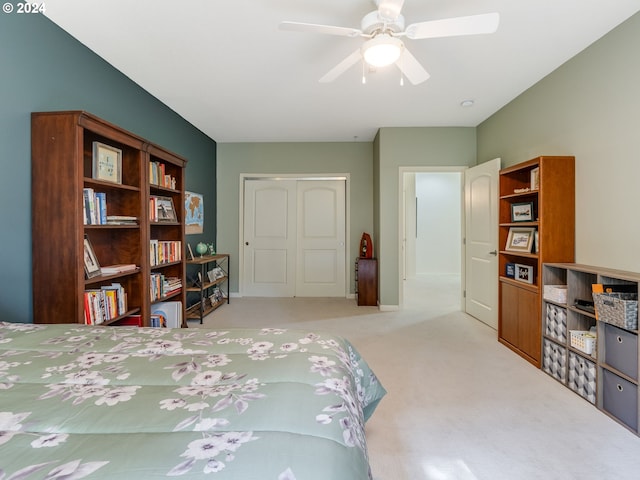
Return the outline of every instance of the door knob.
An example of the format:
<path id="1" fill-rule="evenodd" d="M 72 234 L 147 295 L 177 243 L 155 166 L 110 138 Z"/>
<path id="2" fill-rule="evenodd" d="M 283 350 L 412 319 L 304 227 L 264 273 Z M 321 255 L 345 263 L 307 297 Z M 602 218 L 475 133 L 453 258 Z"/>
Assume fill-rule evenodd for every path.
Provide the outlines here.
<path id="1" fill-rule="evenodd" d="M 248 246 L 249 244 L 248 240 L 246 243 L 245 241 L 245 245 Z"/>
<path id="2" fill-rule="evenodd" d="M 497 250 L 495 250 L 488 253 L 491 255 L 495 255 L 493 256 L 497 255 Z"/>

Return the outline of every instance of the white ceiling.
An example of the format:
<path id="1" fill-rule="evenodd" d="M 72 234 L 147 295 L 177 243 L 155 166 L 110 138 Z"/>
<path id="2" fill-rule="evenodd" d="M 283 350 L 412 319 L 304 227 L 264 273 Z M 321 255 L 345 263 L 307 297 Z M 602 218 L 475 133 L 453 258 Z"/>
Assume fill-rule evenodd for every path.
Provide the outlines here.
<path id="1" fill-rule="evenodd" d="M 503 106 L 640 9 L 640 0 L 405 0 L 403 12 L 407 24 L 436 19 L 493 12 L 500 13 L 500 24 L 495 34 L 405 41 L 405 45 L 432 76 L 423 84 L 399 86 L 400 72 L 394 65 L 367 75 L 367 83 L 362 85 L 362 66 L 357 64 L 332 83 L 321 83 L 317 80 L 358 47 L 364 39 L 278 30 L 279 23 L 284 20 L 359 28 L 361 18 L 376 7 L 372 0 L 58 0 L 46 3 L 46 16 L 217 142 L 252 142 L 371 141 L 379 127 L 476 126 Z M 466 109 L 459 105 L 464 100 L 473 99 L 476 105 Z"/>

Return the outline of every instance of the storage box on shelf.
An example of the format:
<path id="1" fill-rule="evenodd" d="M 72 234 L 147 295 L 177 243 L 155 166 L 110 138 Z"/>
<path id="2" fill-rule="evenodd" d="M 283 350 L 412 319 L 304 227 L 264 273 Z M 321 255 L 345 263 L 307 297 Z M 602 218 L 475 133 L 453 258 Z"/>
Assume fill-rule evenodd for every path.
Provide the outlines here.
<path id="1" fill-rule="evenodd" d="M 542 350 L 540 316 L 542 311 L 546 316 L 546 309 L 541 310 L 542 295 L 541 276 L 543 262 L 574 261 L 574 157 L 555 157 L 543 156 L 500 170 L 499 228 L 499 311 L 498 338 L 500 342 L 540 368 Z M 555 288 L 566 283 L 555 282 Z"/>
<path id="2" fill-rule="evenodd" d="M 557 333 L 557 313 L 542 315 L 543 335 L 543 370 L 557 379 L 566 378 L 568 387 L 638 435 L 639 388 L 638 375 L 639 358 L 637 329 L 620 327 L 637 325 L 637 306 L 627 303 L 635 301 L 617 298 L 604 305 L 600 300 L 608 296 L 593 292 L 601 289 L 622 290 L 625 298 L 640 286 L 640 273 L 636 273 L 570 263 L 545 263 L 543 267 L 543 285 L 567 285 L 567 299 L 564 305 L 545 295 L 543 302 L 546 312 L 562 309 L 566 312 L 566 328 L 570 333 L 564 341 Z M 568 359 L 565 372 L 558 372 L 561 362 L 552 360 L 563 357 Z"/>
<path id="3" fill-rule="evenodd" d="M 177 185 L 169 191 L 177 203 L 182 196 L 185 160 L 137 136 L 86 112 L 80 111 L 32 113 L 32 175 L 33 301 L 34 323 L 83 323 L 92 320 L 96 323 L 113 324 L 131 323 L 148 325 L 150 310 L 150 232 L 154 230 L 149 221 L 149 160 L 155 157 L 170 165 Z M 171 229 L 157 233 L 160 239 L 183 241 L 184 217 L 179 209 Z M 184 279 L 184 263 L 177 259 L 170 273 Z M 117 309 L 105 304 L 108 299 L 117 301 Z M 178 293 L 173 300 L 185 302 Z M 101 267 L 110 266 L 109 270 L 102 271 Z M 91 306 L 89 300 L 102 307 Z"/>

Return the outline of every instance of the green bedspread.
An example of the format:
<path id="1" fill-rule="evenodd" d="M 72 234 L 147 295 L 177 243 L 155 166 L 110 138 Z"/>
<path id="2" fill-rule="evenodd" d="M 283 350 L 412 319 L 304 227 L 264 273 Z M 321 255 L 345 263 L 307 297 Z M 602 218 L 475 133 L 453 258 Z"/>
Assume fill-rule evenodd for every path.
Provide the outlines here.
<path id="1" fill-rule="evenodd" d="M 371 479 L 363 424 L 386 392 L 350 342 L 335 336 L 283 329 L 229 329 L 221 330 L 16 324 L 0 322 L 0 480 L 63 479 L 141 479 L 167 477 L 248 480 L 362 480 Z"/>

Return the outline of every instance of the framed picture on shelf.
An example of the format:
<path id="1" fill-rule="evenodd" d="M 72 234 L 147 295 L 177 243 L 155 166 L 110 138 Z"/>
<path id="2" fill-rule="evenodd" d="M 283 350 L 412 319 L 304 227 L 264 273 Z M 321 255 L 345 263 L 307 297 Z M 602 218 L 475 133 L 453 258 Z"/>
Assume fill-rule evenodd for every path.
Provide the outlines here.
<path id="1" fill-rule="evenodd" d="M 520 264 L 515 264 L 515 279 L 519 281 L 531 284 L 533 283 L 533 266 L 526 265 Z"/>
<path id="2" fill-rule="evenodd" d="M 101 275 L 101 269 L 98 261 L 94 251 L 87 235 L 84 235 L 84 266 L 85 274 L 88 279 Z"/>
<path id="3" fill-rule="evenodd" d="M 177 218 L 173 200 L 171 197 L 157 197 L 156 209 L 158 222 L 176 222 Z"/>
<path id="4" fill-rule="evenodd" d="M 533 227 L 510 227 L 506 244 L 505 250 L 509 251 L 518 252 L 530 253 L 533 245 L 534 234 L 536 229 Z"/>
<path id="5" fill-rule="evenodd" d="M 534 220 L 533 215 L 533 202 L 523 202 L 521 203 L 513 203 L 511 206 L 511 222 L 525 222 Z"/>
<path id="6" fill-rule="evenodd" d="M 538 190 L 539 188 L 539 178 L 540 168 L 536 167 L 531 170 L 530 175 L 530 186 L 531 190 Z"/>
<path id="7" fill-rule="evenodd" d="M 93 152 L 92 175 L 94 179 L 104 181 L 120 184 L 122 183 L 122 150 L 116 148 L 97 141 L 93 143 Z"/>
<path id="8" fill-rule="evenodd" d="M 505 276 L 508 278 L 515 278 L 515 264 L 513 263 L 506 263 L 505 268 Z"/>

